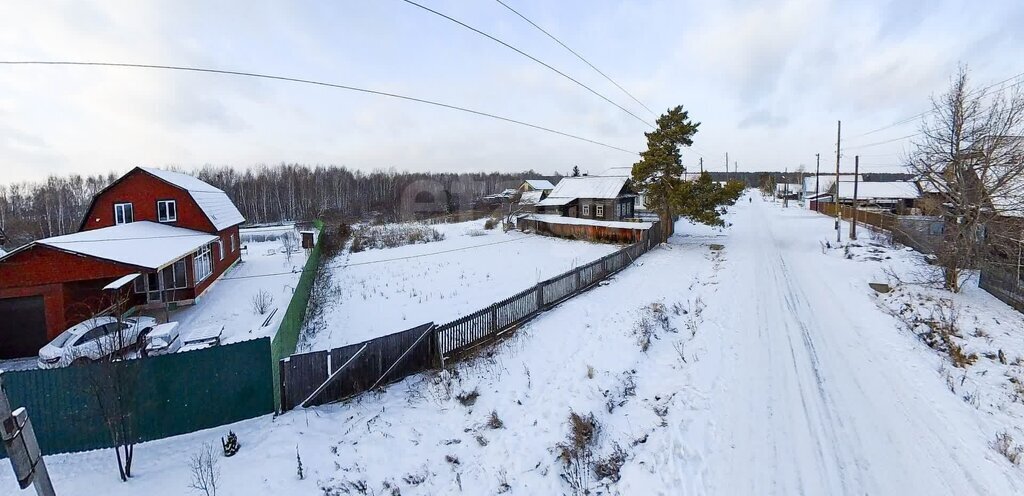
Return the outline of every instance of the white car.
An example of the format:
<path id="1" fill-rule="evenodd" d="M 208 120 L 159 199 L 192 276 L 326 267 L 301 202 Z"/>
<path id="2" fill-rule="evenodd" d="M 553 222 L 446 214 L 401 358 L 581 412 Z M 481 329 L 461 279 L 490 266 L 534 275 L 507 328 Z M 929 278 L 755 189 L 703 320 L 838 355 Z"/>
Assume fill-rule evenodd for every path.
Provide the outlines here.
<path id="1" fill-rule="evenodd" d="M 134 347 L 141 348 L 145 345 L 145 335 L 158 324 L 152 317 L 137 317 L 127 318 L 119 322 L 117 318 L 110 316 L 102 316 L 89 319 L 66 330 L 41 349 L 39 353 L 38 364 L 40 368 L 58 368 L 77 363 L 96 361 L 112 354 L 129 350 Z"/>

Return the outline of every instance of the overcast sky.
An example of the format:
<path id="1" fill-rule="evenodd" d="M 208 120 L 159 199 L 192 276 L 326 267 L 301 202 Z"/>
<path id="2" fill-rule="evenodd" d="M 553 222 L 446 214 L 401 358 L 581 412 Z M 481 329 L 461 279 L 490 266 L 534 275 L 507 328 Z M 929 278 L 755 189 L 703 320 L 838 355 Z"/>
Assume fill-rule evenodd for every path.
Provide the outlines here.
<path id="1" fill-rule="evenodd" d="M 1024 72 L 1024 2 L 1019 0 L 695 1 L 505 0 L 509 4 L 562 39 L 657 112 L 681 103 L 701 125 L 695 147 L 711 170 L 723 170 L 726 151 L 742 170 L 780 170 L 804 164 L 813 171 L 816 152 L 821 152 L 823 167 L 834 167 L 835 121 L 841 118 L 850 149 L 844 151 L 843 166 L 852 168 L 853 154 L 860 152 L 866 169 L 882 170 L 897 161 L 906 141 L 860 149 L 851 148 L 913 133 L 916 123 L 865 136 L 857 135 L 928 109 L 928 95 L 942 91 L 961 62 L 970 65 L 975 82 L 984 86 Z M 206 164 L 244 166 L 285 162 L 341 165 L 363 170 L 382 168 L 417 171 L 568 170 L 575 164 L 592 172 L 633 163 L 637 156 L 497 121 L 415 103 L 321 87 L 226 76 L 131 69 L 0 65 L 0 183 L 42 179 L 51 174 L 123 171 L 135 165 L 198 167 Z M 509 49 L 400 0 L 162 2 L 77 0 L 65 2 L 5 2 L 0 20 L 0 59 L 100 61 L 179 65 L 268 73 L 382 90 L 469 107 L 569 132 L 632 150 L 643 150 L 645 125 L 592 94 Z M 578 59 L 492 0 L 420 0 L 427 5 L 492 34 L 557 67 L 646 119 L 654 118 Z M 696 169 L 698 153 L 685 152 L 685 164 Z"/>

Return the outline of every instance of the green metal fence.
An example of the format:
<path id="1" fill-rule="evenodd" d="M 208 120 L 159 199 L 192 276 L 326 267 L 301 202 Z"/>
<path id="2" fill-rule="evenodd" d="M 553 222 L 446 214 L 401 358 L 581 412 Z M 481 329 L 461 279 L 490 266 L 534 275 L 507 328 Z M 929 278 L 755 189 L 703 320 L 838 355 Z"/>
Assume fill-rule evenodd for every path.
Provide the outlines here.
<path id="1" fill-rule="evenodd" d="M 265 338 L 240 343 L 187 352 L 111 364 L 90 364 L 58 369 L 5 372 L 4 381 L 13 406 L 27 407 L 44 454 L 84 451 L 112 447 L 111 437 L 97 399 L 101 379 L 109 377 L 113 367 L 119 367 L 133 386 L 128 388 L 134 407 L 128 409 L 133 420 L 135 442 L 144 442 L 218 426 L 274 412 L 272 372 L 264 366 L 271 358 L 270 339 Z"/>
<path id="2" fill-rule="evenodd" d="M 280 384 L 279 370 L 277 365 L 279 360 L 294 353 L 303 324 L 307 306 L 314 280 L 316 276 L 316 269 L 320 262 L 323 236 L 323 224 L 318 221 L 314 222 L 320 230 L 318 239 L 307 260 L 281 323 L 271 345 L 272 358 L 267 365 L 270 367 L 273 378 L 273 386 L 275 407 L 279 410 L 281 404 L 279 383 Z"/>

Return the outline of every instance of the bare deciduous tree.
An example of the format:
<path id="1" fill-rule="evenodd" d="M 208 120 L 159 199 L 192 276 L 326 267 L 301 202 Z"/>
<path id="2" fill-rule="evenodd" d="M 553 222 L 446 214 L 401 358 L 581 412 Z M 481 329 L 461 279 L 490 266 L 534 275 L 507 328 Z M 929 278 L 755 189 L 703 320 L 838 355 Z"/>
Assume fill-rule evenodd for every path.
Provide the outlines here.
<path id="1" fill-rule="evenodd" d="M 221 474 L 217 456 L 212 443 L 204 443 L 198 452 L 192 455 L 190 459 L 191 481 L 189 487 L 201 493 L 205 496 L 216 496 Z"/>
<path id="2" fill-rule="evenodd" d="M 997 232 L 986 233 L 986 229 L 997 229 L 1006 214 L 1024 209 L 1024 95 L 1017 89 L 1007 92 L 971 88 L 967 70 L 962 68 L 945 94 L 932 98 L 932 111 L 921 121 L 921 132 L 907 161 L 908 170 L 917 175 L 926 192 L 936 197 L 947 220 L 945 238 L 936 254 L 945 288 L 957 292 L 963 283 L 964 273 L 986 257 L 980 248 L 998 242 Z"/>
<path id="3" fill-rule="evenodd" d="M 74 358 L 72 363 L 83 367 L 86 372 L 86 386 L 104 423 L 115 451 L 120 479 L 126 481 L 132 477 L 132 467 L 134 459 L 134 445 L 136 441 L 138 420 L 136 413 L 137 402 L 136 397 L 142 385 L 141 376 L 141 360 L 128 356 L 134 350 L 139 350 L 145 342 L 141 332 L 137 337 L 133 331 L 136 325 L 123 319 L 129 296 L 126 291 L 108 295 L 104 300 L 110 304 L 101 309 L 95 309 L 93 315 L 100 315 L 106 312 L 116 318 L 115 322 L 105 325 L 106 331 L 100 338 L 90 342 L 94 352 L 91 356 L 82 355 Z M 77 350 L 72 347 L 72 354 Z"/>

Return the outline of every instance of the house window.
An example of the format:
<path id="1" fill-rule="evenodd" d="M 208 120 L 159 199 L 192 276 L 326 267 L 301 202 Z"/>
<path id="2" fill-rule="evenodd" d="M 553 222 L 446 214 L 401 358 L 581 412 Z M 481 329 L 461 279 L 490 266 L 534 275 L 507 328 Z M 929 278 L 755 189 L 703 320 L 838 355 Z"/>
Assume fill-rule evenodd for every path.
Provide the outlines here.
<path id="1" fill-rule="evenodd" d="M 187 288 L 186 263 L 184 259 L 182 259 L 167 267 L 162 270 L 161 273 L 163 281 L 164 289 L 182 289 Z"/>
<path id="2" fill-rule="evenodd" d="M 223 261 L 225 257 L 223 240 L 219 239 L 215 242 L 217 243 L 217 248 L 219 259 L 219 260 Z"/>
<path id="3" fill-rule="evenodd" d="M 596 205 L 596 215 L 599 219 L 604 217 L 604 205 Z"/>
<path id="4" fill-rule="evenodd" d="M 194 253 L 193 257 L 194 265 L 194 277 L 196 284 L 203 281 L 211 275 L 213 270 L 213 263 L 211 251 L 212 244 L 208 244 L 203 247 Z"/>
<path id="5" fill-rule="evenodd" d="M 231 251 L 233 254 L 236 250 L 236 239 L 234 234 L 230 234 L 230 245 Z"/>
<path id="6" fill-rule="evenodd" d="M 133 208 L 131 203 L 114 203 L 114 215 L 115 225 L 130 223 L 134 221 Z"/>
<path id="7" fill-rule="evenodd" d="M 157 204 L 158 222 L 172 222 L 177 220 L 176 211 L 176 200 L 158 200 Z"/>
<path id="8" fill-rule="evenodd" d="M 582 205 L 582 215 L 585 216 L 589 216 L 590 214 L 590 206 L 589 204 L 586 204 Z"/>

